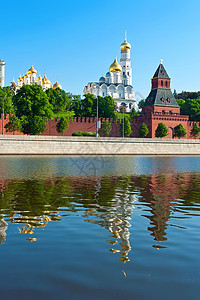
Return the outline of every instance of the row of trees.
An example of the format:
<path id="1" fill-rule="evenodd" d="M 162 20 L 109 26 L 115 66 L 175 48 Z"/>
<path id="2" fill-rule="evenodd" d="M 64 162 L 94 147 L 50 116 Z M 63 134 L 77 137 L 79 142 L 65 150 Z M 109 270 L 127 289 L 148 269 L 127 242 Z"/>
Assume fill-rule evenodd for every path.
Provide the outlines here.
<path id="1" fill-rule="evenodd" d="M 167 127 L 164 123 L 159 123 L 157 127 L 155 132 L 155 136 L 158 138 L 162 138 L 168 135 L 169 131 Z M 120 132 L 122 137 L 123 135 L 123 130 L 124 132 L 124 136 L 129 136 L 132 132 L 130 122 L 128 119 L 125 119 L 123 125 L 123 121 L 120 125 Z M 187 130 L 182 126 L 184 125 L 180 124 L 176 126 L 175 126 L 173 130 L 173 137 L 181 138 L 186 136 L 187 134 Z M 112 127 L 109 121 L 103 121 L 101 127 L 100 131 L 100 135 L 107 136 L 111 134 L 112 132 Z M 149 130 L 145 123 L 144 123 L 140 126 L 139 131 L 139 135 L 142 139 L 143 138 L 147 136 L 149 132 Z M 194 123 L 193 127 L 190 132 L 191 137 L 197 138 L 200 134 L 200 128 L 197 123 Z"/>

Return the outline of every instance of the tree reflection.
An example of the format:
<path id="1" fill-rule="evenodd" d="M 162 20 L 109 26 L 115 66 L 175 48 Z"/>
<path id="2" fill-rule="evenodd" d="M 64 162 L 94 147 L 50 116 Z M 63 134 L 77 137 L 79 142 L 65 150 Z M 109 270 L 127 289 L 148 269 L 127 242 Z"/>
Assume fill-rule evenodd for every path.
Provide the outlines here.
<path id="1" fill-rule="evenodd" d="M 0 243 L 5 241 L 7 225 L 8 221 L 19 226 L 19 233 L 29 236 L 27 241 L 35 241 L 34 232 L 40 228 L 45 228 L 50 221 L 56 221 L 63 218 L 68 214 L 61 213 L 63 209 L 71 213 L 81 213 L 82 218 L 87 222 L 91 224 L 96 224 L 108 230 L 109 234 L 105 242 L 109 245 L 111 253 L 119 253 L 121 262 L 129 261 L 129 253 L 131 249 L 130 238 L 130 230 L 133 207 L 134 202 L 142 205 L 143 216 L 149 219 L 150 224 L 147 228 L 156 241 L 167 241 L 167 234 L 166 230 L 170 219 L 173 219 L 173 212 L 184 209 L 184 205 L 192 209 L 192 204 L 200 202 L 199 194 L 200 186 L 200 173 L 170 173 L 168 174 L 156 174 L 136 176 L 92 176 L 88 177 L 84 176 L 53 176 L 46 179 L 22 180 L 12 180 L 0 181 L 0 188 L 1 192 L 0 203 L 0 212 L 3 211 L 0 217 Z M 156 249 L 162 246 L 154 245 Z"/>

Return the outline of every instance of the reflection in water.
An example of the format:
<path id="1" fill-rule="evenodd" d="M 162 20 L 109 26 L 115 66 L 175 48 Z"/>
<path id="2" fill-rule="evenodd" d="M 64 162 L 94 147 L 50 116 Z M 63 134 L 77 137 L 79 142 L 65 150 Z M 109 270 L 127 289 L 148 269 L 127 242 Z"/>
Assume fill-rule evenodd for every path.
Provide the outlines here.
<path id="1" fill-rule="evenodd" d="M 86 222 L 99 225 L 109 231 L 108 237 L 105 242 L 110 246 L 110 252 L 120 254 L 119 260 L 125 262 L 130 261 L 129 254 L 131 250 L 130 233 L 131 220 L 133 216 L 133 209 L 139 205 L 143 207 L 143 216 L 149 219 L 150 224 L 147 228 L 156 241 L 163 242 L 167 240 L 167 235 L 166 231 L 169 221 L 173 219 L 173 214 L 176 210 L 182 212 L 187 205 L 187 209 L 193 209 L 192 205 L 196 204 L 195 211 L 200 211 L 199 203 L 200 173 L 170 173 L 168 174 L 158 174 L 134 176 L 97 176 L 87 177 L 67 176 L 53 177 L 45 179 L 21 180 L 8 180 L 0 182 L 2 196 L 0 199 L 0 209 L 2 212 L 0 222 L 0 243 L 5 242 L 6 237 L 7 221 L 17 225 L 20 234 L 24 234 L 28 241 L 37 241 L 35 233 L 39 234 L 39 230 L 46 227 L 50 221 L 56 221 L 61 220 L 70 213 L 79 213 Z M 165 246 L 156 244 L 152 246 L 157 249 L 165 248 Z"/>

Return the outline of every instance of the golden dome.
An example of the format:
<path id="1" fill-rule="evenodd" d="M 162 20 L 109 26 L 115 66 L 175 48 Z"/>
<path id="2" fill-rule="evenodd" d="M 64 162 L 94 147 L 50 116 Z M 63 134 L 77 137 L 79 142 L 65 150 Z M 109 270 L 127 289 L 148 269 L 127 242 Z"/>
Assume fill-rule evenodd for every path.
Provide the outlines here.
<path id="1" fill-rule="evenodd" d="M 23 80 L 21 76 L 21 74 L 19 78 L 18 77 L 18 82 L 23 82 Z"/>
<path id="2" fill-rule="evenodd" d="M 110 72 L 122 72 L 122 67 L 121 66 L 117 61 L 117 59 L 115 55 L 115 59 L 113 63 L 113 65 L 112 63 L 109 69 Z"/>
<path id="3" fill-rule="evenodd" d="M 57 80 L 56 82 L 53 86 L 52 88 L 55 89 L 59 88 L 62 89 L 62 87 L 58 82 Z"/>
<path id="4" fill-rule="evenodd" d="M 38 78 L 35 80 L 42 80 L 42 78 L 40 74 L 39 74 Z"/>
<path id="5" fill-rule="evenodd" d="M 45 72 L 43 79 L 42 80 L 42 84 L 50 84 L 51 86 L 51 81 L 47 79 L 46 74 Z"/>
<path id="6" fill-rule="evenodd" d="M 125 39 L 124 43 L 121 44 L 121 50 L 127 49 L 131 49 L 131 45 L 127 42 L 127 38 L 125 34 Z"/>
<path id="7" fill-rule="evenodd" d="M 13 77 L 13 82 L 11 83 L 11 87 L 12 87 L 16 88 L 16 84 L 14 80 L 14 79 Z"/>
<path id="8" fill-rule="evenodd" d="M 34 68 L 32 64 L 32 67 L 28 70 L 28 74 L 37 74 L 37 72 Z"/>
<path id="9" fill-rule="evenodd" d="M 29 78 L 28 74 L 27 74 L 22 77 L 26 78 Z"/>

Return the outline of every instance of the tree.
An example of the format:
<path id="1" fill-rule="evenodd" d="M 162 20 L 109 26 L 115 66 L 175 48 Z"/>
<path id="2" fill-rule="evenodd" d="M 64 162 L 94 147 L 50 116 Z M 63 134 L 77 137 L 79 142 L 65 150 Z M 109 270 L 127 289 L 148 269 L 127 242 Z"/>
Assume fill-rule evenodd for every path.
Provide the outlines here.
<path id="1" fill-rule="evenodd" d="M 160 138 L 164 137 L 168 135 L 168 129 L 164 123 L 159 123 L 155 132 L 155 135 L 158 139 L 160 136 Z"/>
<path id="2" fill-rule="evenodd" d="M 56 128 L 58 133 L 62 133 L 62 134 L 67 131 L 69 125 L 67 119 L 63 117 L 62 116 L 56 125 Z"/>
<path id="3" fill-rule="evenodd" d="M 11 87 L 5 87 L 1 88 L 0 86 L 0 113 L 2 113 L 3 109 L 3 99 L 4 101 L 4 110 L 5 114 L 12 114 L 14 110 L 13 109 L 12 98 L 13 100 L 13 93 L 10 88 Z"/>
<path id="4" fill-rule="evenodd" d="M 144 107 L 145 101 L 145 99 L 141 99 L 138 104 L 138 106 L 140 109 Z"/>
<path id="5" fill-rule="evenodd" d="M 55 111 L 64 111 L 69 109 L 70 108 L 70 104 L 72 100 L 72 94 L 68 93 L 67 93 L 59 88 L 55 89 L 49 88 L 46 92 L 47 95 L 49 100 L 49 103 L 52 104 L 54 112 Z"/>
<path id="6" fill-rule="evenodd" d="M 20 88 L 17 93 L 13 98 L 13 103 L 16 117 L 20 120 L 20 124 L 21 130 L 24 134 L 38 134 L 44 131 L 46 127 L 48 120 L 53 117 L 52 105 L 49 103 L 47 95 L 43 90 L 41 86 L 37 85 L 25 85 Z"/>
<path id="7" fill-rule="evenodd" d="M 14 136 L 14 132 L 17 130 L 20 130 L 21 128 L 20 120 L 14 115 L 10 117 L 9 121 L 5 126 L 6 132 L 13 132 L 13 134 Z"/>
<path id="8" fill-rule="evenodd" d="M 194 123 L 193 128 L 192 128 L 190 133 L 192 137 L 197 138 L 199 136 L 200 132 L 200 128 L 197 123 Z"/>
<path id="9" fill-rule="evenodd" d="M 74 111 L 76 117 L 81 117 L 82 115 L 82 103 L 81 96 L 79 95 L 74 95 L 73 94 L 72 99 L 70 106 L 70 110 Z"/>
<path id="10" fill-rule="evenodd" d="M 124 118 L 124 136 L 128 136 L 126 137 L 130 136 L 130 135 L 132 132 L 130 122 L 127 118 Z M 120 125 L 120 130 L 121 136 L 123 136 L 123 119 Z"/>
<path id="11" fill-rule="evenodd" d="M 149 130 L 145 123 L 144 123 L 140 126 L 139 131 L 139 135 L 142 139 L 143 138 L 149 133 Z"/>
<path id="12" fill-rule="evenodd" d="M 185 137 L 187 134 L 187 130 L 182 126 L 184 125 L 180 124 L 175 127 L 174 128 L 174 137 L 178 137 L 180 139 L 181 137 Z"/>
<path id="13" fill-rule="evenodd" d="M 100 135 L 105 136 L 107 136 L 111 134 L 112 132 L 112 126 L 109 121 L 103 121 L 101 125 L 101 127 L 99 131 Z"/>
<path id="14" fill-rule="evenodd" d="M 133 107 L 132 109 L 129 116 L 130 116 L 131 119 L 136 116 L 139 116 L 140 114 L 136 112 L 136 111 Z"/>

